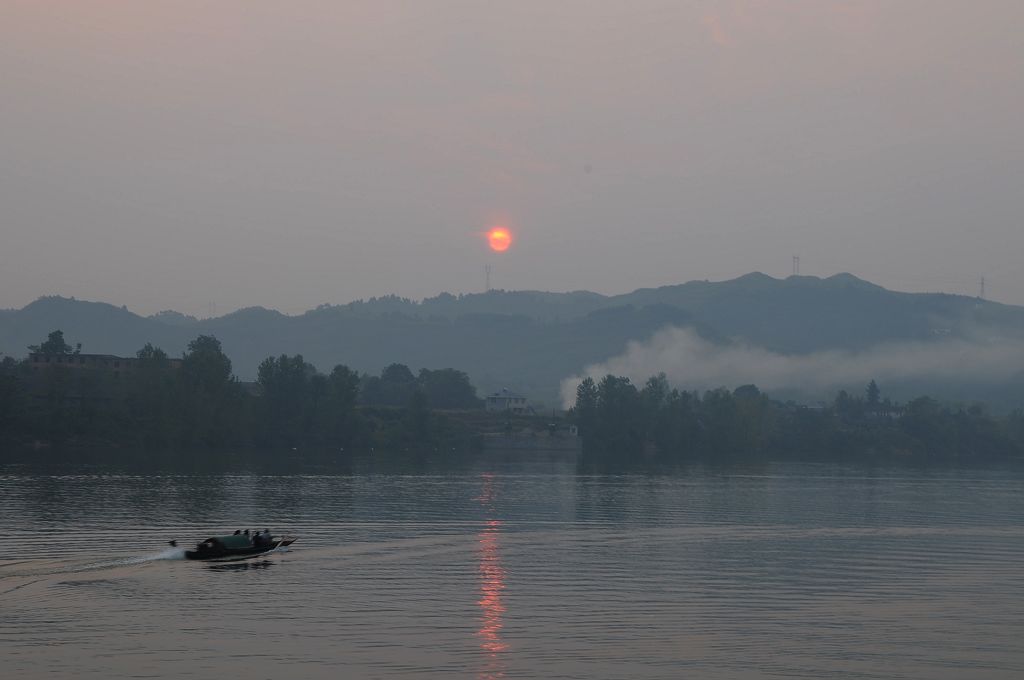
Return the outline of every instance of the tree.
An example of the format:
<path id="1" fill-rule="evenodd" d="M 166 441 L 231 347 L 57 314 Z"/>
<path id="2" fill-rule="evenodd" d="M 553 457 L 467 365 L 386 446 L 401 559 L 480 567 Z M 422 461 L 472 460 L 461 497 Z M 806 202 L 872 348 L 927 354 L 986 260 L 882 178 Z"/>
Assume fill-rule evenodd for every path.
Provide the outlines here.
<path id="1" fill-rule="evenodd" d="M 173 436 L 174 402 L 178 385 L 167 354 L 161 349 L 149 343 L 136 352 L 137 361 L 135 368 L 129 375 L 129 390 L 131 397 L 128 404 L 128 413 L 131 421 L 134 425 L 140 443 L 147 446 L 162 446 L 167 444 Z"/>
<path id="2" fill-rule="evenodd" d="M 230 360 L 224 353 L 220 342 L 216 337 L 208 335 L 201 335 L 188 344 L 187 351 L 183 357 L 182 369 L 187 381 L 191 387 L 202 389 L 206 391 L 216 391 L 221 389 L 230 381 L 232 365 Z"/>
<path id="3" fill-rule="evenodd" d="M 739 426 L 739 410 L 737 400 L 733 393 L 723 387 L 704 392 L 700 409 L 702 422 L 706 431 L 706 440 L 710 454 L 719 457 L 737 454 L 743 450 L 745 437 Z"/>
<path id="4" fill-rule="evenodd" d="M 837 395 L 833 403 L 833 409 L 838 416 L 845 421 L 854 421 L 862 418 L 864 405 L 863 401 L 859 398 L 851 395 L 844 390 L 840 390 Z"/>
<path id="5" fill-rule="evenodd" d="M 478 408 L 481 404 L 481 400 L 477 397 L 475 388 L 471 383 L 469 377 L 466 373 L 450 368 L 437 370 L 421 369 L 417 381 L 418 387 L 423 393 L 432 409 L 461 409 Z"/>
<path id="6" fill-rule="evenodd" d="M 956 440 L 948 410 L 944 409 L 936 400 L 928 397 L 919 397 L 907 403 L 903 415 L 899 420 L 899 426 L 901 430 L 920 442 L 929 454 L 945 453 L 955 444 Z"/>
<path id="7" fill-rule="evenodd" d="M 168 355 L 160 347 L 155 347 L 150 343 L 146 343 L 146 345 L 136 352 L 136 356 L 142 363 L 149 362 L 162 369 L 168 365 Z"/>
<path id="8" fill-rule="evenodd" d="M 759 451 L 765 444 L 771 431 L 772 411 L 770 401 L 755 385 L 750 384 L 737 387 L 733 393 L 737 419 L 736 428 L 737 442 L 743 452 L 750 452 Z"/>
<path id="9" fill-rule="evenodd" d="M 43 354 L 48 356 L 65 355 L 73 353 L 72 347 L 66 343 L 63 332 L 60 329 L 50 332 L 47 340 L 39 345 L 30 345 L 28 348 L 30 352 Z M 81 344 L 79 343 L 74 351 L 76 354 L 80 352 Z"/>
<path id="10" fill-rule="evenodd" d="M 188 345 L 182 364 L 183 389 L 179 395 L 181 411 L 179 439 L 184 443 L 201 442 L 210 446 L 222 445 L 235 439 L 243 430 L 242 420 L 247 404 L 238 384 L 231 376 L 231 361 L 223 352 L 219 340 L 210 335 L 200 335 Z"/>
<path id="11" fill-rule="evenodd" d="M 362 392 L 363 402 L 368 405 L 402 407 L 406 406 L 417 387 L 416 379 L 409 368 L 403 364 L 394 363 L 383 369 L 379 378 L 369 377 L 364 381 Z"/>
<path id="12" fill-rule="evenodd" d="M 359 392 L 360 380 L 358 373 L 343 365 L 336 365 L 327 379 L 328 387 L 327 405 L 325 411 L 325 421 L 326 435 L 332 443 L 347 444 L 356 437 L 360 426 L 360 421 L 355 410 Z"/>
<path id="13" fill-rule="evenodd" d="M 866 387 L 867 404 L 874 409 L 878 406 L 880 399 L 880 391 L 878 385 L 873 378 Z"/>
<path id="14" fill-rule="evenodd" d="M 415 382 L 415 377 L 411 371 L 406 365 L 398 363 L 393 363 L 382 370 L 381 378 L 385 383 L 402 384 L 409 384 Z"/>
<path id="15" fill-rule="evenodd" d="M 641 392 L 644 408 L 653 412 L 661 408 L 665 402 L 669 394 L 670 388 L 665 373 L 660 373 L 656 376 L 653 376 L 649 378 Z"/>
<path id="16" fill-rule="evenodd" d="M 597 411 L 598 398 L 596 384 L 592 378 L 587 377 L 577 386 L 574 412 L 575 418 L 580 435 L 584 437 L 593 437 L 596 433 Z"/>
<path id="17" fill-rule="evenodd" d="M 762 393 L 756 385 L 750 384 L 738 386 L 733 392 L 733 396 L 738 399 L 742 399 L 751 401 L 758 400 L 762 397 Z"/>
<path id="18" fill-rule="evenodd" d="M 279 357 L 268 357 L 258 367 L 258 380 L 263 392 L 261 406 L 261 424 L 266 430 L 269 437 L 281 439 L 288 444 L 296 444 L 307 436 L 317 415 L 315 399 L 322 399 L 326 390 L 326 384 L 318 384 L 319 389 L 315 394 L 313 378 L 318 374 L 313 366 L 305 362 L 301 355 L 289 356 L 283 354 Z"/>
<path id="19" fill-rule="evenodd" d="M 628 378 L 606 375 L 597 386 L 597 413 L 596 432 L 598 445 L 606 451 L 627 457 L 637 452 L 643 444 L 643 415 L 639 392 Z"/>
<path id="20" fill-rule="evenodd" d="M 10 357 L 5 356 L 0 363 L 0 432 L 8 432 L 13 431 L 22 419 L 26 401 L 23 385 L 17 374 L 18 363 Z"/>
<path id="21" fill-rule="evenodd" d="M 410 397 L 404 418 L 408 437 L 411 443 L 420 446 L 428 444 L 430 440 L 430 431 L 431 417 L 426 396 L 421 390 L 415 389 Z"/>
<path id="22" fill-rule="evenodd" d="M 664 415 L 666 403 L 670 393 L 670 387 L 665 373 L 661 373 L 648 379 L 640 393 L 641 405 L 643 412 L 645 439 L 654 440 L 655 432 L 660 426 L 660 422 Z"/>
<path id="23" fill-rule="evenodd" d="M 335 408 L 344 412 L 352 411 L 355 407 L 358 398 L 359 382 L 359 374 L 344 365 L 335 365 L 329 377 L 330 392 Z"/>
<path id="24" fill-rule="evenodd" d="M 656 422 L 652 438 L 659 451 L 663 453 L 676 456 L 694 452 L 698 448 L 701 429 L 697 414 L 700 403 L 697 395 L 685 391 L 671 390 Z"/>

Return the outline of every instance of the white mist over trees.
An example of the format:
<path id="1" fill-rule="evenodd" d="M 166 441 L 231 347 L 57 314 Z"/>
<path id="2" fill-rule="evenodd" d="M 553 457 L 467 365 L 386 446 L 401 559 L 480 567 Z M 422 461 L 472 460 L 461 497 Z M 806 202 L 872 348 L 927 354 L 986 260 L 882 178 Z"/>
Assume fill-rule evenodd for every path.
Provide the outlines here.
<path id="1" fill-rule="evenodd" d="M 598 380 L 607 375 L 623 376 L 640 385 L 650 376 L 664 373 L 672 385 L 687 389 L 731 388 L 752 383 L 765 390 L 789 390 L 809 394 L 824 394 L 831 390 L 865 384 L 874 379 L 885 381 L 997 381 L 1012 377 L 1024 370 L 1024 340 L 1002 338 L 952 339 L 929 342 L 896 342 L 877 345 L 861 351 L 830 350 L 801 354 L 781 354 L 747 343 L 713 344 L 690 329 L 673 327 L 662 330 L 646 341 L 632 341 L 624 353 L 586 368 L 583 373 L 563 380 L 561 390 L 563 405 L 567 408 L 574 403 L 578 386 L 587 377 Z"/>

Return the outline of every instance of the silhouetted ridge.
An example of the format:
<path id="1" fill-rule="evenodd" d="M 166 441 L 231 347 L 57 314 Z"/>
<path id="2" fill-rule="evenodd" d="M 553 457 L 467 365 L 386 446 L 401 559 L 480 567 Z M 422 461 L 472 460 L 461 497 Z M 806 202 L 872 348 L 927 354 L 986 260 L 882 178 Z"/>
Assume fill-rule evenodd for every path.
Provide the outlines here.
<path id="1" fill-rule="evenodd" d="M 824 278 L 797 275 L 781 279 L 755 272 L 726 282 L 697 281 L 609 296 L 591 292 L 493 291 L 460 295 L 444 293 L 418 302 L 391 295 L 342 305 L 324 305 L 294 317 L 261 307 L 249 307 L 220 317 L 195 321 L 173 311 L 145 318 L 113 305 L 56 297 L 41 298 L 24 308 L 0 314 L 0 352 L 20 358 L 28 346 L 55 329 L 62 329 L 69 343 L 83 343 L 83 351 L 131 355 L 149 341 L 177 357 L 198 333 L 216 335 L 233 360 L 236 373 L 243 379 L 254 379 L 257 365 L 268 356 L 297 353 L 323 370 L 341 362 L 359 371 L 374 374 L 393 362 L 407 363 L 412 369 L 453 367 L 466 371 L 483 393 L 504 387 L 556 403 L 559 380 L 625 351 L 629 341 L 643 341 L 667 326 L 689 327 L 713 342 L 734 340 L 788 355 L 835 349 L 857 351 L 891 342 L 931 342 L 949 338 L 1024 337 L 1024 308 L 955 295 L 896 293 L 846 273 Z"/>

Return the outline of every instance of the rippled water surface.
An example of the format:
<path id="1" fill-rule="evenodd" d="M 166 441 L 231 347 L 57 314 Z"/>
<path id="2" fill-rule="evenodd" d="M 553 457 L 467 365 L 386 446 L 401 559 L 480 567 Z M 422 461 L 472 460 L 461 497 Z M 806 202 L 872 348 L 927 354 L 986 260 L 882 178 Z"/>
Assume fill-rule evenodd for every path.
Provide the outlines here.
<path id="1" fill-rule="evenodd" d="M 502 460 L 415 474 L 319 470 L 316 474 L 114 473 L 86 467 L 44 470 L 12 465 L 0 468 L 0 507 L 5 539 L 0 555 L 0 657 L 5 678 L 243 677 L 350 678 L 436 677 L 443 678 L 1024 678 L 1024 502 L 1021 473 L 1002 471 L 859 470 L 848 468 L 776 467 L 753 471 L 697 469 L 663 475 L 580 475 L 571 462 Z M 242 527 L 265 527 L 300 538 L 291 551 L 237 562 L 211 564 L 188 561 L 166 543 L 171 538 L 187 543 Z"/>

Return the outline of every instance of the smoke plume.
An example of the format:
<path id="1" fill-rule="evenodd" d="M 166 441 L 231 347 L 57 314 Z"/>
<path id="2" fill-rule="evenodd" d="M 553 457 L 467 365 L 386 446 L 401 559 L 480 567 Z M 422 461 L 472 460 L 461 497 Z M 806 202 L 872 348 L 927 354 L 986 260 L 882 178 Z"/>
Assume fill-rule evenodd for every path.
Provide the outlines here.
<path id="1" fill-rule="evenodd" d="M 903 342 L 878 345 L 863 351 L 832 350 L 798 355 L 785 355 L 747 344 L 718 345 L 705 340 L 690 329 L 671 327 L 658 332 L 647 341 L 630 343 L 623 354 L 585 368 L 584 373 L 563 380 L 561 384 L 562 402 L 568 408 L 575 403 L 576 388 L 585 377 L 598 381 L 607 374 L 627 377 L 640 387 L 650 376 L 664 372 L 672 386 L 690 390 L 699 390 L 753 384 L 764 390 L 796 389 L 803 393 L 821 393 L 841 387 L 866 384 L 871 378 L 893 382 L 926 379 L 930 381 L 1002 381 L 1024 368 L 1024 342 L 1018 339 L 951 339 L 929 342 Z"/>

